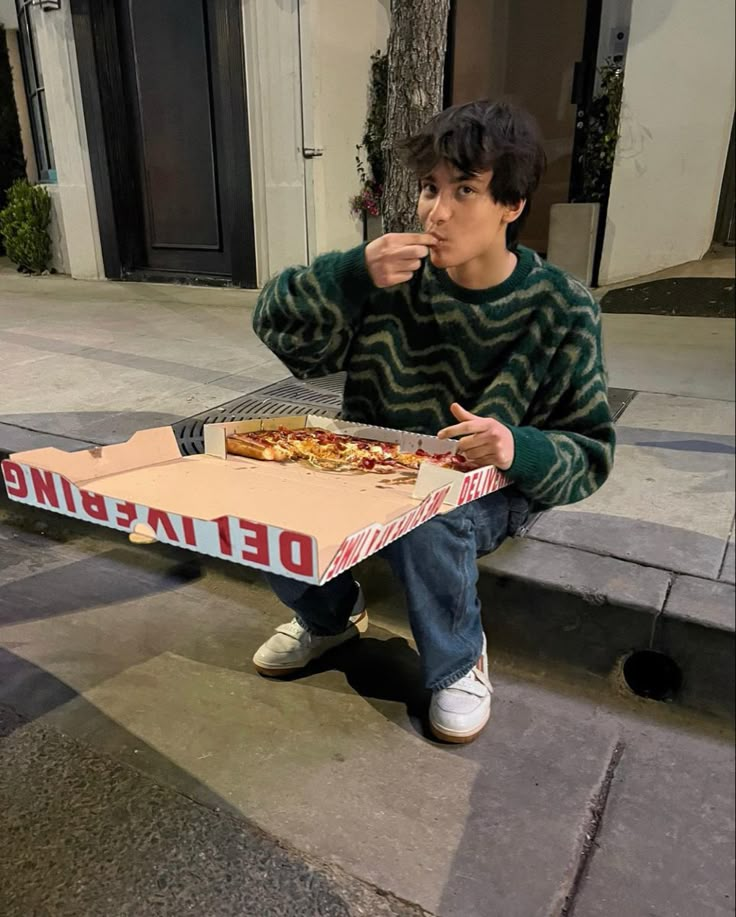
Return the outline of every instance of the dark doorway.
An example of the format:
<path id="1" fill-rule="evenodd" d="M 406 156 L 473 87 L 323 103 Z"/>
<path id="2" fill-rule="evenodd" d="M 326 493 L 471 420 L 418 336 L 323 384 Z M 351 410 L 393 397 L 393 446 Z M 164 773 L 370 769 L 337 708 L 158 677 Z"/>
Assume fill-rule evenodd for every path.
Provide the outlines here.
<path id="1" fill-rule="evenodd" d="M 576 147 L 580 142 L 595 79 L 595 65 L 602 0 L 561 0 L 557 4 L 544 0 L 454 0 L 449 38 L 448 81 L 449 104 L 458 104 L 481 98 L 512 100 L 530 111 L 538 121 L 546 146 L 548 169 L 534 200 L 534 205 L 523 231 L 522 242 L 544 254 L 547 246 L 550 206 L 568 201 L 576 179 Z"/>
<path id="2" fill-rule="evenodd" d="M 731 134 L 718 208 L 714 233 L 714 242 L 724 245 L 733 246 L 736 242 L 736 119 L 732 124 Z"/>
<path id="3" fill-rule="evenodd" d="M 75 33 L 105 266 L 108 276 L 135 279 L 209 279 L 256 287 L 241 11 L 238 0 L 74 0 L 73 7 Z"/>

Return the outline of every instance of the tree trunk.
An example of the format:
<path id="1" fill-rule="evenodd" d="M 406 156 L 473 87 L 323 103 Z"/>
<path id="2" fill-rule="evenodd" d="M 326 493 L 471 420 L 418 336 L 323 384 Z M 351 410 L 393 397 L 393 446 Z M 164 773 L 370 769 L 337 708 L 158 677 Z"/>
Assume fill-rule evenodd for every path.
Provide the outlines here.
<path id="1" fill-rule="evenodd" d="M 388 89 L 386 131 L 384 142 L 386 181 L 382 203 L 383 224 L 385 232 L 400 232 L 413 231 L 418 228 L 416 217 L 417 177 L 406 167 L 397 148 L 401 141 L 419 131 L 427 121 L 441 109 L 443 100 L 443 81 L 450 0 L 391 0 L 391 25 L 388 46 Z"/>

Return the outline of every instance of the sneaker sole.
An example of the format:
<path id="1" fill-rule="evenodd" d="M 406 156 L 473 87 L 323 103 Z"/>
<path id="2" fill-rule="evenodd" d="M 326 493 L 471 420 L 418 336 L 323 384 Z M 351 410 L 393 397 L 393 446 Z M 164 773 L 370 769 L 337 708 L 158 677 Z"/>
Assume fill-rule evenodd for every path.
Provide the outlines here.
<path id="1" fill-rule="evenodd" d="M 259 674 L 265 677 L 275 678 L 284 677 L 298 673 L 306 668 L 313 662 L 330 652 L 360 637 L 368 629 L 368 616 L 365 610 L 358 619 L 353 623 L 356 633 L 348 637 L 342 642 L 328 649 L 322 654 L 312 658 L 302 665 L 298 666 L 278 667 L 280 666 L 266 666 L 253 662 L 254 667 Z"/>
<path id="2" fill-rule="evenodd" d="M 430 721 L 429 725 L 433 736 L 440 741 L 451 744 L 468 744 L 474 741 L 481 733 L 484 730 L 490 719 L 490 708 L 488 714 L 482 724 L 469 733 L 456 733 L 442 729 Z"/>

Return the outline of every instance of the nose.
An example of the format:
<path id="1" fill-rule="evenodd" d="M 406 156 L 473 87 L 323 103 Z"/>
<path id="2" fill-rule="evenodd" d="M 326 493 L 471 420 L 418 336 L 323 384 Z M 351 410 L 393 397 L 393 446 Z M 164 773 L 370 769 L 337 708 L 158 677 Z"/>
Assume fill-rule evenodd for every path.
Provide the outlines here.
<path id="1" fill-rule="evenodd" d="M 432 225 L 441 225 L 449 219 L 451 212 L 451 203 L 449 195 L 443 192 L 437 194 L 429 215 Z"/>

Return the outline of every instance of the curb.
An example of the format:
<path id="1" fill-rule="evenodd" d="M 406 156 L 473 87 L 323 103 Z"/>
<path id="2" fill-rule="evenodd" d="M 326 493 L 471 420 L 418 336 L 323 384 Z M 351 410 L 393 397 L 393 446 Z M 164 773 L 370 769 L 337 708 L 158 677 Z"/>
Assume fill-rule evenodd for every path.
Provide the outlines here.
<path id="1" fill-rule="evenodd" d="M 633 653 L 652 649 L 673 659 L 683 679 L 676 693 L 666 699 L 693 710 L 721 718 L 734 716 L 736 688 L 734 673 L 734 585 L 685 576 L 535 539 L 529 535 L 508 540 L 496 553 L 479 560 L 479 590 L 491 652 L 501 652 L 523 657 L 537 666 L 561 664 L 622 684 L 622 663 Z M 89 536 L 94 527 L 81 521 L 10 502 L 0 480 L 0 522 L 60 539 L 81 534 Z M 382 616 L 402 630 L 407 630 L 401 594 L 384 561 L 371 557 L 360 566 L 358 575 L 370 600 L 388 611 Z M 145 548 L 175 562 L 203 566 L 227 577 L 257 576 L 256 572 L 163 545 L 152 545 Z M 105 528 L 105 538 L 117 539 L 135 551 L 124 534 Z M 0 448 L 0 460 L 9 452 Z"/>

